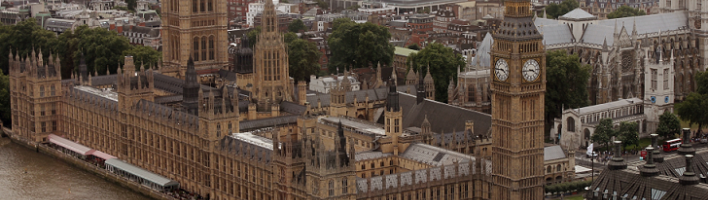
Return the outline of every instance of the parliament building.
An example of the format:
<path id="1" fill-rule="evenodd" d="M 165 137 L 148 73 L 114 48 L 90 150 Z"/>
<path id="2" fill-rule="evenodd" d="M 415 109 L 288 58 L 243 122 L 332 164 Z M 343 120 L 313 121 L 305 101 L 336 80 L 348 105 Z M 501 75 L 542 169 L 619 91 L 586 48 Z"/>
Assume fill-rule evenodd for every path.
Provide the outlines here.
<path id="1" fill-rule="evenodd" d="M 287 50 L 277 24 L 277 16 L 272 1 L 266 1 L 263 15 L 264 29 L 254 47 L 249 78 L 251 86 L 246 91 L 237 80 L 224 81 L 214 86 L 199 84 L 198 72 L 225 58 L 220 44 L 224 44 L 218 31 L 211 35 L 209 28 L 218 29 L 210 17 L 221 19 L 223 7 L 213 5 L 212 0 L 200 1 L 165 1 L 166 38 L 178 38 L 165 43 L 165 68 L 149 69 L 135 65 L 131 56 L 126 56 L 124 64 L 115 74 L 93 77 L 82 60 L 71 79 L 61 80 L 59 59 L 42 60 L 42 50 L 25 58 L 10 54 L 10 85 L 14 134 L 37 143 L 47 143 L 50 133 L 116 157 L 128 163 L 178 182 L 181 189 L 213 199 L 542 199 L 545 180 L 551 168 L 544 165 L 543 121 L 545 86 L 545 59 L 541 36 L 534 26 L 528 0 L 508 1 L 505 21 L 494 35 L 491 57 L 494 68 L 490 74 L 492 96 L 491 115 L 430 100 L 430 88 L 421 73 L 417 83 L 399 86 L 378 74 L 380 87 L 352 91 L 350 81 L 335 83 L 328 94 L 309 92 L 304 82 L 295 83 L 289 76 Z M 565 152 L 559 149 L 554 154 L 552 180 L 571 179 L 573 166 L 560 158 L 575 155 L 572 151 Z"/>

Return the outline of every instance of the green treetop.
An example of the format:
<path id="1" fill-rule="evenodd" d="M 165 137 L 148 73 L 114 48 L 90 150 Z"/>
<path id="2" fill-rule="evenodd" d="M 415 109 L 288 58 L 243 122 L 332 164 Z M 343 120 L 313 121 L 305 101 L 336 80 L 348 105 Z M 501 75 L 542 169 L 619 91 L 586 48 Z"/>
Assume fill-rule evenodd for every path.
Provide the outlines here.
<path id="1" fill-rule="evenodd" d="M 637 8 L 636 9 L 625 5 L 622 5 L 614 11 L 608 14 L 607 17 L 608 19 L 621 18 L 626 17 L 637 16 L 646 15 L 646 12 Z"/>
<path id="2" fill-rule="evenodd" d="M 419 73 L 427 74 L 428 66 L 435 84 L 435 100 L 442 102 L 447 102 L 448 98 L 448 86 L 451 79 L 456 80 L 458 68 L 459 70 L 466 64 L 460 54 L 456 54 L 452 49 L 439 43 L 431 43 L 417 53 L 411 53 L 407 59 L 407 65 Z"/>
<path id="3" fill-rule="evenodd" d="M 356 68 L 375 66 L 380 63 L 382 65 L 390 65 L 393 61 L 395 47 L 389 43 L 391 35 L 386 27 L 367 22 L 362 24 L 355 23 L 346 18 L 342 18 L 334 21 L 333 26 L 333 31 L 328 40 L 329 47 L 332 55 L 328 67 L 330 70 L 336 68 L 342 70 L 347 69 L 351 67 Z"/>

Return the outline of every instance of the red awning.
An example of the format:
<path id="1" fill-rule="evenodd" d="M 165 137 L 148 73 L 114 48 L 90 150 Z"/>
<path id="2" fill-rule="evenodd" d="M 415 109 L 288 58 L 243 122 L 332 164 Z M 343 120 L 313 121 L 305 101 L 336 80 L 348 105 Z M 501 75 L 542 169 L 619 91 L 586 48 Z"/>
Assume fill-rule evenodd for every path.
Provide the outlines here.
<path id="1" fill-rule="evenodd" d="M 82 155 L 87 155 L 91 154 L 95 150 L 69 140 L 53 134 L 50 134 L 48 137 L 50 143 L 52 143 L 58 145 Z"/>
<path id="2" fill-rule="evenodd" d="M 92 152 L 91 155 L 104 159 L 105 160 L 113 159 L 117 158 L 113 156 L 97 150 L 96 150 Z"/>

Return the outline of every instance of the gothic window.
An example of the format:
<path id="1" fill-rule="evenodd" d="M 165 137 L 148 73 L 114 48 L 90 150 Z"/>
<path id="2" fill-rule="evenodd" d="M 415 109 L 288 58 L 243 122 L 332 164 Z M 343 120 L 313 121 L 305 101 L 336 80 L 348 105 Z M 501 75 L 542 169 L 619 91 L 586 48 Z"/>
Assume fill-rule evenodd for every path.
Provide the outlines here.
<path id="1" fill-rule="evenodd" d="M 390 166 L 393 166 L 393 160 L 390 160 Z"/>
<path id="2" fill-rule="evenodd" d="M 208 0 L 208 11 L 213 11 L 213 0 Z"/>
<path id="3" fill-rule="evenodd" d="M 569 117 L 568 119 L 567 117 L 567 131 L 572 132 L 576 130 L 574 130 L 575 128 L 575 120 L 573 118 Z"/>
<path id="4" fill-rule="evenodd" d="M 556 167 L 557 171 L 560 172 L 561 170 L 561 166 L 559 163 Z"/>
<path id="5" fill-rule="evenodd" d="M 214 36 L 210 36 L 209 39 L 209 60 L 214 60 Z M 210 1 L 211 3 L 211 0 Z"/>
<path id="6" fill-rule="evenodd" d="M 329 182 L 329 195 L 330 197 L 334 196 L 334 182 L 335 181 L 331 180 Z"/>
<path id="7" fill-rule="evenodd" d="M 365 164 L 362 164 L 361 168 L 363 169 L 361 170 L 365 170 L 366 168 Z"/>
<path id="8" fill-rule="evenodd" d="M 203 12 L 205 11 L 205 4 L 204 6 L 205 2 L 204 1 L 206 0 L 201 0 L 200 3 L 200 11 Z"/>
<path id="9" fill-rule="evenodd" d="M 51 85 L 51 96 L 53 96 L 57 93 L 55 93 L 56 89 L 55 90 L 55 85 Z"/>
<path id="10" fill-rule="evenodd" d="M 40 116 L 45 116 L 45 106 L 46 105 L 42 104 L 40 106 L 41 111 L 40 109 Z"/>
<path id="11" fill-rule="evenodd" d="M 207 60 L 206 54 L 207 46 L 207 40 L 205 36 L 200 40 L 202 40 L 201 55 L 202 55 L 201 60 Z"/>
<path id="12" fill-rule="evenodd" d="M 371 163 L 371 168 L 374 169 L 375 167 L 374 163 Z"/>
<path id="13" fill-rule="evenodd" d="M 193 43 L 194 48 L 193 52 L 194 56 L 193 54 L 193 59 L 194 61 L 198 61 L 199 59 L 199 41 L 198 37 L 195 37 L 193 40 L 194 45 Z"/>
<path id="14" fill-rule="evenodd" d="M 41 122 L 41 132 L 46 132 L 46 122 Z"/>
<path id="15" fill-rule="evenodd" d="M 384 162 L 380 162 L 380 166 L 383 167 L 384 166 Z M 382 174 L 383 174 L 383 173 L 382 172 Z"/>
<path id="16" fill-rule="evenodd" d="M 348 183 L 346 178 L 343 178 L 342 181 L 342 194 L 346 194 L 348 193 L 348 189 L 347 187 Z"/>
<path id="17" fill-rule="evenodd" d="M 669 69 L 664 69 L 663 74 L 663 88 L 666 90 L 670 89 L 669 88 L 669 81 L 668 83 L 669 77 Z"/>
<path id="18" fill-rule="evenodd" d="M 652 90 L 656 90 L 658 88 L 657 85 L 657 75 L 658 77 L 657 69 L 651 69 L 651 88 Z"/>
<path id="19" fill-rule="evenodd" d="M 547 166 L 547 173 L 551 173 L 552 171 L 551 166 Z"/>
<path id="20" fill-rule="evenodd" d="M 399 128 L 400 130 L 399 125 L 399 121 L 401 120 L 398 119 L 393 120 L 395 121 L 395 132 L 397 133 L 400 131 Z"/>
<path id="21" fill-rule="evenodd" d="M 192 0 L 193 12 L 194 13 L 198 12 L 198 0 Z"/>
<path id="22" fill-rule="evenodd" d="M 44 97 L 44 86 L 40 86 L 40 97 Z"/>

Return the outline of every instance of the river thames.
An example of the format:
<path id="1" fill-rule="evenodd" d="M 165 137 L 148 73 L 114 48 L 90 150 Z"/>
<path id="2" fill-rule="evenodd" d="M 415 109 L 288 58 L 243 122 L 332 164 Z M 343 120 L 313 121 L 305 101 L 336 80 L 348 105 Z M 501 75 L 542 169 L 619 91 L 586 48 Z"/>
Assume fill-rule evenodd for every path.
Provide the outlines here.
<path id="1" fill-rule="evenodd" d="M 45 199 L 72 200 L 79 199 L 114 200 L 147 200 L 149 198 L 133 191 L 103 179 L 86 171 L 73 167 L 62 161 L 36 152 L 32 150 L 11 142 L 9 138 L 0 138 L 0 199 L 13 199 L 24 200 Z"/>

